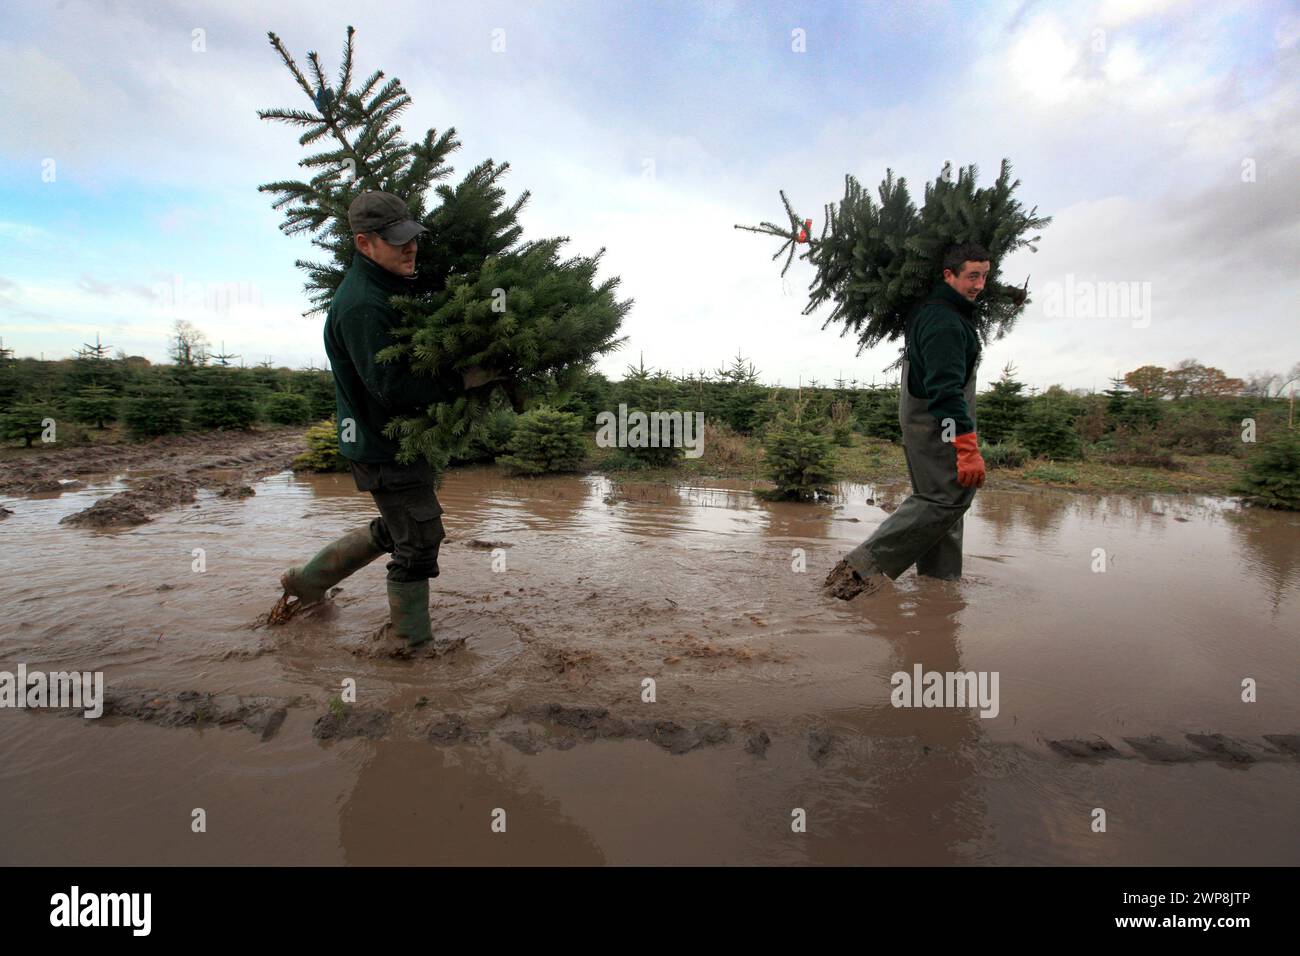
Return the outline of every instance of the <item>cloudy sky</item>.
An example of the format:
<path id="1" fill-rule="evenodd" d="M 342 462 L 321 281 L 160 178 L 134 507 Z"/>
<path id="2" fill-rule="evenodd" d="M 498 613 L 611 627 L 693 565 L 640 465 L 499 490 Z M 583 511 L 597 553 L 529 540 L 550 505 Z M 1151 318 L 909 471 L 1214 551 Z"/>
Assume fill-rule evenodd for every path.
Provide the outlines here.
<path id="1" fill-rule="evenodd" d="M 813 270 L 797 262 L 783 283 L 773 241 L 732 227 L 780 218 L 779 188 L 820 228 L 822 204 L 840 199 L 846 172 L 873 189 L 889 167 L 906 178 L 917 201 L 946 161 L 979 166 L 981 186 L 994 180 L 1003 156 L 1013 161 L 1023 203 L 1053 217 L 1035 254 L 1024 249 L 1003 265 L 1008 282 L 1029 278 L 1034 301 L 1013 333 L 990 348 L 980 374 L 985 383 L 1009 360 L 1028 384 L 1101 389 L 1115 372 L 1192 357 L 1239 377 L 1300 363 L 1300 9 L 1294 2 L 924 2 L 523 2 L 328 4 L 78 2 L 3 6 L 0 44 L 0 338 L 20 355 L 63 357 L 99 333 L 111 347 L 161 361 L 172 320 L 185 317 L 244 361 L 322 367 L 321 317 L 302 317 L 307 305 L 295 259 L 313 255 L 306 238 L 285 236 L 258 183 L 297 177 L 296 133 L 256 118 L 257 108 L 307 105 L 265 38 L 274 29 L 300 60 L 317 49 L 333 75 L 348 23 L 357 27 L 357 73 L 381 69 L 401 79 L 415 102 L 401 122 L 408 132 L 454 126 L 462 143 L 453 182 L 484 158 L 510 162 L 509 193 L 532 192 L 522 217 L 527 236 L 569 235 L 571 255 L 606 249 L 603 267 L 636 303 L 625 324 L 626 348 L 600 365 L 614 377 L 636 360 L 673 371 L 716 368 L 741 351 L 769 382 L 883 380 L 894 346 L 856 356 L 856 344 L 802 312 Z"/>

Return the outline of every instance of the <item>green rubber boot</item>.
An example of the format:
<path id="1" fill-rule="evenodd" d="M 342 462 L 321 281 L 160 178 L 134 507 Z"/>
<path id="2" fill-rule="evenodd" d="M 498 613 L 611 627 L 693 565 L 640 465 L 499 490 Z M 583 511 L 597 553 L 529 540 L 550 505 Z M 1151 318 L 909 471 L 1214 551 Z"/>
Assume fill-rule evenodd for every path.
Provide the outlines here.
<path id="1" fill-rule="evenodd" d="M 282 576 L 281 584 L 286 594 L 295 597 L 304 605 L 320 601 L 335 584 L 369 564 L 385 552 L 374 542 L 368 525 L 349 532 L 321 550 L 304 566 L 291 569 Z"/>
<path id="2" fill-rule="evenodd" d="M 390 635 L 406 642 L 408 647 L 417 647 L 428 643 L 432 638 L 428 603 L 429 599 L 429 579 L 410 582 L 387 581 L 387 590 L 390 613 Z"/>

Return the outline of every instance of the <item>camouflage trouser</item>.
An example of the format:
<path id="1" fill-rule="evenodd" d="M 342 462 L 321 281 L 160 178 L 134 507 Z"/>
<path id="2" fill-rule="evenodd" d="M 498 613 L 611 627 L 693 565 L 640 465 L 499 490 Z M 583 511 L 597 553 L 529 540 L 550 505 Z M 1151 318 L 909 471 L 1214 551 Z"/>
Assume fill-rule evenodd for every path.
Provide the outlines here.
<path id="1" fill-rule="evenodd" d="M 907 385 L 909 362 L 903 360 L 899 412 L 903 446 L 913 492 L 865 541 L 846 556 L 846 561 L 864 577 L 881 570 L 893 580 L 915 563 L 918 575 L 952 580 L 961 577 L 963 520 L 977 488 L 964 488 L 957 482 L 956 450 L 951 441 L 942 440 L 942 426 L 927 409 L 927 400 L 913 397 Z M 964 389 L 970 417 L 974 421 L 976 377 L 973 371 Z"/>
<path id="2" fill-rule="evenodd" d="M 445 535 L 441 517 L 443 510 L 435 494 L 432 471 L 423 461 L 408 466 L 390 462 L 375 464 L 352 461 L 351 468 L 358 490 L 370 492 L 381 514 L 370 522 L 371 534 L 377 544 L 393 556 L 387 565 L 388 581 L 409 582 L 434 578 L 439 575 L 438 552 Z"/>

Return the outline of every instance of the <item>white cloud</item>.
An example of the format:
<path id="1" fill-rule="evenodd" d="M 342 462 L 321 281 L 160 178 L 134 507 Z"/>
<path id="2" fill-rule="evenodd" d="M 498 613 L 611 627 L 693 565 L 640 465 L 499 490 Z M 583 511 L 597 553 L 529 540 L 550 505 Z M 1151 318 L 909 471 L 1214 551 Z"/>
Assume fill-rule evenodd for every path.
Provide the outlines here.
<path id="1" fill-rule="evenodd" d="M 1186 0 L 1102 0 L 1096 12 L 1096 20 L 1106 26 L 1122 26 L 1169 12 L 1183 4 Z"/>
<path id="2" fill-rule="evenodd" d="M 1109 84 L 1123 84 L 1135 79 L 1144 72 L 1145 64 L 1135 45 L 1130 42 L 1122 42 L 1115 45 L 1109 52 L 1104 62 L 1103 71 Z"/>
<path id="3" fill-rule="evenodd" d="M 0 221 L 0 240 L 6 240 L 16 245 L 29 246 L 47 245 L 54 239 L 53 235 L 47 230 L 30 224 L 7 221 Z"/>
<path id="4" fill-rule="evenodd" d="M 1007 66 L 1019 85 L 1019 91 L 1048 104 L 1056 105 L 1082 93 L 1084 82 L 1074 73 L 1079 62 L 1078 40 L 1071 41 L 1064 36 L 1062 29 L 1053 16 L 1036 17 L 1015 42 L 1008 58 Z"/>
<path id="5" fill-rule="evenodd" d="M 325 360 L 319 321 L 301 319 L 295 302 L 263 301 L 261 290 L 254 286 L 183 279 L 157 282 L 147 288 L 140 285 L 120 285 L 84 275 L 74 286 L 55 282 L 7 282 L 0 299 L 0 313 L 6 333 L 6 347 L 14 347 L 19 355 L 33 355 L 43 351 L 48 358 L 66 357 L 100 332 L 109 346 L 158 361 L 164 360 L 172 323 L 178 319 L 190 320 L 216 344 L 223 341 L 232 353 L 243 354 L 250 365 L 270 353 L 286 363 L 303 364 L 314 359 L 319 367 Z M 179 297 L 170 293 L 179 284 Z"/>
<path id="6" fill-rule="evenodd" d="M 603 273 L 623 276 L 620 295 L 638 300 L 626 323 L 627 350 L 601 363 L 613 375 L 638 358 L 669 369 L 716 368 L 741 349 L 772 380 L 877 376 L 895 357 L 892 345 L 855 359 L 855 344 L 802 314 L 810 270 L 796 263 L 783 286 L 771 241 L 731 227 L 779 217 L 779 187 L 821 228 L 823 202 L 839 200 L 847 171 L 873 190 L 888 166 L 909 177 L 915 199 L 944 160 L 979 162 L 987 184 L 1003 155 L 1013 157 L 1026 201 L 1055 216 L 1036 257 L 1024 252 L 1004 265 L 1008 280 L 1032 274 L 1032 289 L 1069 270 L 1102 278 L 1150 278 L 1158 312 L 1146 333 L 1030 318 L 989 356 L 1014 356 L 1026 381 L 1086 386 L 1114 369 L 1196 355 L 1233 373 L 1280 363 L 1270 339 L 1288 337 L 1284 307 L 1300 290 L 1285 272 L 1296 244 L 1293 190 L 1297 136 L 1296 19 L 1285 19 L 1273 31 L 1276 62 L 1250 61 L 1226 72 L 1212 63 L 1235 62 L 1214 14 L 1198 5 L 1107 3 L 1024 8 L 1005 37 L 973 45 L 962 105 L 905 99 L 850 112 L 832 93 L 808 102 L 821 124 L 814 136 L 791 142 L 779 132 L 719 150 L 684 122 L 659 125 L 648 112 L 608 113 L 598 79 L 565 73 L 565 51 L 585 42 L 578 20 L 528 8 L 452 9 L 436 31 L 425 30 L 418 5 L 398 4 L 358 16 L 358 70 L 395 66 L 416 102 L 402 124 L 412 134 L 454 121 L 465 147 L 453 157 L 458 178 L 487 155 L 511 160 L 508 197 L 530 189 L 525 235 L 569 234 L 569 255 L 606 249 Z M 133 253 L 166 280 L 182 247 L 212 257 L 212 275 L 192 275 L 200 283 L 278 265 L 285 281 L 239 314 L 193 316 L 213 341 L 252 360 L 269 353 L 296 365 L 321 356 L 319 319 L 302 320 L 294 257 L 318 258 L 305 241 L 278 238 L 258 182 L 296 176 L 296 133 L 256 119 L 257 107 L 297 104 L 301 94 L 264 40 L 266 26 L 275 26 L 298 56 L 315 45 L 335 70 L 344 24 L 320 17 L 318 5 L 292 0 L 269 14 L 258 5 L 148 13 L 85 6 L 42 23 L 40 36 L 0 42 L 0 89 L 9 119 L 0 130 L 0 150 L 11 159 L 67 158 L 60 168 L 110 195 L 120 184 L 168 195 L 148 214 L 157 232 Z M 5 319 L 22 321 L 22 342 L 68 351 L 110 321 L 127 349 L 161 358 L 170 318 L 149 316 L 127 290 L 153 284 L 102 278 L 116 241 L 76 251 L 63 284 L 14 274 Z M 476 31 L 491 18 L 509 25 L 512 54 L 503 62 L 455 45 L 456 30 Z M 755 116 L 806 94 L 781 77 L 764 77 L 751 90 Z M 759 25 L 732 25 L 715 14 L 693 44 L 760 42 Z M 31 250 L 52 238 L 38 227 L 0 222 L 0 239 Z M 890 11 L 898 42 L 917 43 L 915 18 Z M 1257 191 L 1246 194 L 1237 174 L 1244 156 L 1258 160 Z M 208 53 L 190 52 L 189 28 L 208 29 Z M 936 31 L 948 21 L 943 4 L 924 8 Z M 1198 56 L 1180 56 L 1173 38 L 1190 41 Z M 1094 53 L 1092 29 L 1104 29 L 1105 51 Z M 523 77 L 502 96 L 498 76 Z M 641 178 L 644 158 L 654 159 L 655 180 Z M 1224 341 L 1225 321 L 1238 333 Z"/>

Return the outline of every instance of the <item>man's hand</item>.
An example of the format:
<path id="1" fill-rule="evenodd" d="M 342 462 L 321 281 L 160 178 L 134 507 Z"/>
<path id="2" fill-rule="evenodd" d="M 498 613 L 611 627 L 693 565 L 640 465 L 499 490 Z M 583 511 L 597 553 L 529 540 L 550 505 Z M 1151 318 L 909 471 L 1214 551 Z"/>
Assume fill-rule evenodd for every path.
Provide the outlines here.
<path id="1" fill-rule="evenodd" d="M 975 431 L 957 436 L 952 440 L 957 452 L 957 482 L 964 487 L 982 486 L 985 480 L 986 468 L 978 449 L 978 440 Z"/>
<path id="2" fill-rule="evenodd" d="M 504 378 L 502 373 L 494 369 L 475 366 L 464 370 L 462 374 L 465 390 L 472 390 Z"/>

